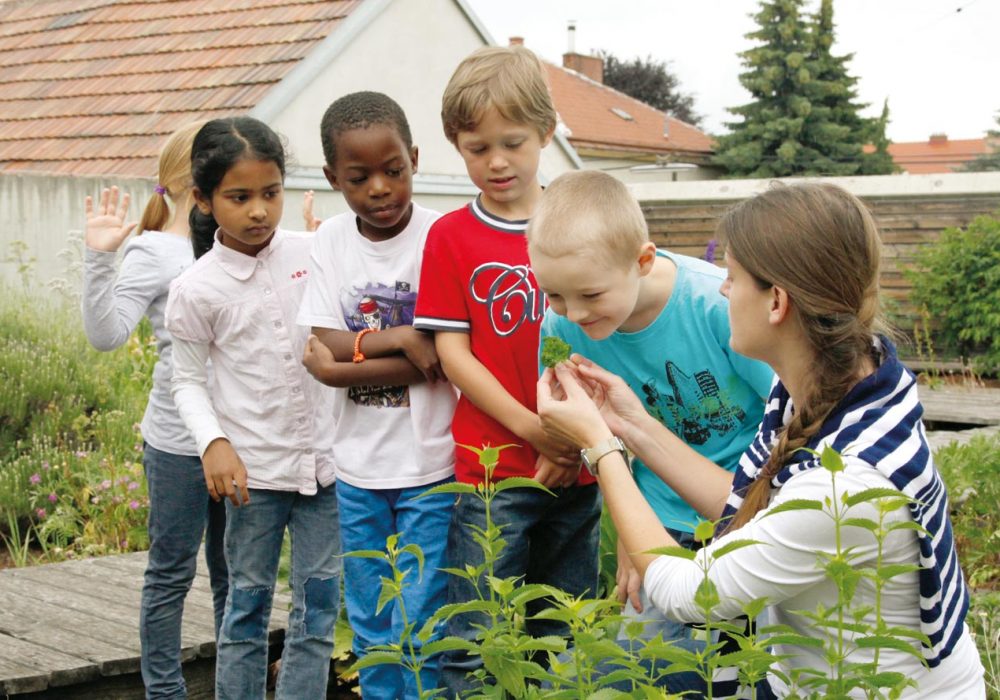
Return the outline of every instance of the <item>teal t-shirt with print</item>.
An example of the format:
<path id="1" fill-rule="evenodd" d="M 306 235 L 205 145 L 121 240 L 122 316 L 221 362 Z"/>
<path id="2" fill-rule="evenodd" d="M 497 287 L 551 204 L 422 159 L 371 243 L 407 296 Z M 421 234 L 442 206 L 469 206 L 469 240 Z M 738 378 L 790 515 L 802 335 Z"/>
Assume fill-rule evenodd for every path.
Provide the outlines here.
<path id="1" fill-rule="evenodd" d="M 599 342 L 588 338 L 579 326 L 547 309 L 542 324 L 541 337 L 552 335 L 567 341 L 576 352 L 624 379 L 645 405 L 647 411 L 700 454 L 729 471 L 735 471 L 739 459 L 756 434 L 774 375 L 769 366 L 735 353 L 729 346 L 728 302 L 719 292 L 726 271 L 706 261 L 658 250 L 658 255 L 672 261 L 677 267 L 676 281 L 668 303 L 650 326 L 633 333 L 616 332 Z M 634 463 L 635 478 L 641 491 L 666 527 L 691 532 L 701 517 L 637 458 Z"/>

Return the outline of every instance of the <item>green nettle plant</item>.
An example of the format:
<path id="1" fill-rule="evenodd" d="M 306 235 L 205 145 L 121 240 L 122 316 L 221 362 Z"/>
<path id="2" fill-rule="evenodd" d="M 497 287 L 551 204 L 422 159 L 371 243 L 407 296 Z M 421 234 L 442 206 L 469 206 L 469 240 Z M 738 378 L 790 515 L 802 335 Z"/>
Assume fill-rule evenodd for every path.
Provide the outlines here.
<path id="1" fill-rule="evenodd" d="M 767 516 L 797 510 L 820 511 L 829 517 L 836 537 L 833 552 L 818 552 L 819 562 L 838 590 L 837 599 L 812 611 L 800 611 L 814 632 L 806 636 L 784 623 L 757 626 L 716 619 L 715 611 L 722 601 L 709 573 L 719 559 L 745 547 L 762 545 L 755 540 L 732 538 L 708 557 L 680 547 L 661 548 L 651 552 L 696 562 L 704 574 L 694 599 L 704 621 L 695 637 L 704 643 L 680 645 L 661 638 L 640 640 L 641 623 L 625 621 L 614 599 L 579 599 L 547 586 L 524 584 L 516 578 L 497 579 L 492 568 L 504 545 L 501 531 L 490 518 L 490 503 L 499 491 L 519 487 L 543 488 L 528 478 L 489 481 L 501 452 L 509 446 L 470 448 L 478 453 L 488 479 L 481 484 L 449 484 L 433 488 L 427 493 L 458 493 L 484 499 L 487 527 L 472 530 L 485 555 L 482 565 L 446 570 L 476 585 L 478 599 L 445 606 L 419 630 L 407 622 L 400 642 L 372 649 L 352 670 L 380 663 L 397 663 L 417 673 L 429 655 L 458 648 L 483 658 L 483 668 L 475 673 L 481 685 L 468 698 L 667 698 L 659 685 L 667 673 L 690 672 L 709 682 L 707 697 L 713 698 L 712 679 L 736 678 L 742 687 L 751 689 L 771 672 L 790 688 L 789 698 L 846 698 L 859 691 L 865 698 L 897 698 L 915 682 L 902 674 L 880 669 L 880 651 L 890 649 L 922 658 L 919 644 L 927 640 L 919 631 L 887 624 L 880 615 L 882 591 L 891 578 L 917 570 L 916 564 L 884 564 L 884 545 L 890 534 L 900 529 L 923 530 L 909 519 L 892 520 L 887 516 L 910 503 L 910 499 L 893 488 L 872 488 L 855 494 L 837 493 L 836 476 L 845 468 L 840 454 L 828 447 L 816 455 L 831 475 L 831 495 L 822 500 L 794 499 L 770 510 Z M 406 552 L 418 563 L 416 575 L 420 576 L 423 558 L 415 545 L 399 548 L 397 537 L 390 537 L 385 552 L 369 551 L 349 554 L 382 559 L 390 565 L 394 575 L 384 578 L 379 606 L 393 600 L 402 605 L 401 593 L 413 569 L 399 570 L 399 557 Z M 523 631 L 527 602 L 546 598 L 551 605 L 533 618 L 563 621 L 569 628 L 569 640 L 557 637 L 532 638 Z M 455 614 L 481 613 L 487 618 L 473 641 L 450 637 L 434 639 L 435 630 Z M 845 527 L 869 530 L 877 545 L 874 563 L 862 566 L 856 553 L 842 544 Z M 786 669 L 780 663 L 794 656 L 794 647 L 821 649 L 827 667 Z M 748 619 L 756 619 L 766 606 L 766 599 L 757 599 L 739 606 Z M 873 591 L 871 605 L 854 606 L 855 592 L 866 581 Z M 716 523 L 701 522 L 694 537 L 704 543 L 714 535 Z M 877 514 L 874 519 L 854 516 L 852 508 L 869 503 Z M 871 650 L 871 662 L 861 664 L 851 659 L 858 650 Z M 420 688 L 422 698 L 442 697 L 439 689 Z M 625 630 L 625 642 L 614 641 L 621 628 Z M 784 654 L 776 655 L 771 648 L 780 644 Z"/>

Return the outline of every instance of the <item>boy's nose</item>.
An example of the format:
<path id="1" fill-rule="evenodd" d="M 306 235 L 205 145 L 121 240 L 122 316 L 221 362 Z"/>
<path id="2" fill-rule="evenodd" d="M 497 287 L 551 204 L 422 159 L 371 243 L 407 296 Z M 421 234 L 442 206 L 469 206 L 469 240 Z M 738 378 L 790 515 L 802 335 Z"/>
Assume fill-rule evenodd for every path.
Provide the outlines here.
<path id="1" fill-rule="evenodd" d="M 582 321 L 587 317 L 588 313 L 586 309 L 581 307 L 575 306 L 577 307 L 567 307 L 567 311 L 566 316 L 571 322 L 578 323 Z"/>
<path id="2" fill-rule="evenodd" d="M 497 171 L 501 171 L 507 167 L 507 160 L 498 154 L 492 157 L 489 162 L 489 167 L 493 170 Z"/>
<path id="3" fill-rule="evenodd" d="M 382 196 L 389 192 L 389 190 L 386 181 L 383 177 L 374 176 L 369 179 L 370 188 L 369 188 L 370 196 L 377 197 Z"/>

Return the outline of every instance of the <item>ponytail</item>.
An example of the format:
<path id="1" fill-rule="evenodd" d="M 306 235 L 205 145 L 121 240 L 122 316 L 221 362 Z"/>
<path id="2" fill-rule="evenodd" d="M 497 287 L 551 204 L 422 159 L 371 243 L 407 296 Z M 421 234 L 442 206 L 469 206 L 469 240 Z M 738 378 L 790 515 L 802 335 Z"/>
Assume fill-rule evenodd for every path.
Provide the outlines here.
<path id="1" fill-rule="evenodd" d="M 167 192 L 161 185 L 157 185 L 156 191 L 148 201 L 145 208 L 138 227 L 138 231 L 140 234 L 144 231 L 162 231 L 169 221 L 171 212 L 170 208 L 166 200 Z"/>

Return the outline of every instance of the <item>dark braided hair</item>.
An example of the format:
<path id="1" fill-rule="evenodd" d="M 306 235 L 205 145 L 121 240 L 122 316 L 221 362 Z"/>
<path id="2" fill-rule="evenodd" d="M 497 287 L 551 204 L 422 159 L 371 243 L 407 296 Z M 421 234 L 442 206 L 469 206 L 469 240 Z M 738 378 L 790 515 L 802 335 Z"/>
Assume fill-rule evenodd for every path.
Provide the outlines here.
<path id="1" fill-rule="evenodd" d="M 286 170 L 285 163 L 285 152 L 280 137 L 266 124 L 254 118 L 242 116 L 212 120 L 205 123 L 195 136 L 191 150 L 191 174 L 194 185 L 204 197 L 211 198 L 229 170 L 239 161 L 245 158 L 275 163 L 284 179 Z M 196 205 L 189 216 L 193 247 L 197 258 L 212 248 L 215 229 L 219 227 L 212 214 L 203 214 Z"/>
<path id="2" fill-rule="evenodd" d="M 412 138 L 408 122 L 402 108 L 391 98 L 381 93 L 369 91 L 361 91 L 345 95 L 332 103 L 323 115 L 320 126 L 322 146 L 326 163 L 331 169 L 336 163 L 336 151 L 335 144 L 337 137 L 345 131 L 368 128 L 375 125 L 385 125 L 396 129 L 407 150 L 412 149 Z"/>

